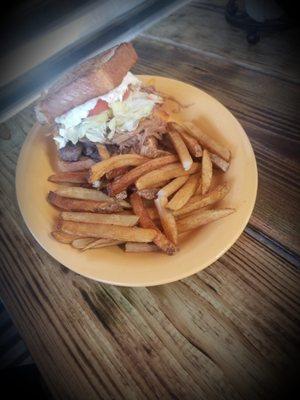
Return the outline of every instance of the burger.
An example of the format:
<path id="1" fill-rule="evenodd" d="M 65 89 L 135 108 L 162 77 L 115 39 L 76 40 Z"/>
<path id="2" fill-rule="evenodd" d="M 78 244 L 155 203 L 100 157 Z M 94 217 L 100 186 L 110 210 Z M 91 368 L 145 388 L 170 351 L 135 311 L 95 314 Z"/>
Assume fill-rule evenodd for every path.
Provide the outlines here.
<path id="1" fill-rule="evenodd" d="M 131 43 L 122 43 L 84 62 L 67 73 L 46 91 L 39 100 L 35 109 L 37 120 L 42 124 L 53 124 L 53 137 L 58 150 L 58 167 L 63 171 L 74 171 L 88 168 L 96 162 L 101 161 L 101 156 L 99 150 L 99 144 L 106 146 L 110 153 L 116 154 L 132 152 L 154 158 L 163 154 L 166 150 L 160 143 L 162 136 L 166 131 L 166 123 L 162 113 L 163 96 L 151 86 L 145 87 L 140 79 L 129 71 L 137 61 L 137 55 Z"/>

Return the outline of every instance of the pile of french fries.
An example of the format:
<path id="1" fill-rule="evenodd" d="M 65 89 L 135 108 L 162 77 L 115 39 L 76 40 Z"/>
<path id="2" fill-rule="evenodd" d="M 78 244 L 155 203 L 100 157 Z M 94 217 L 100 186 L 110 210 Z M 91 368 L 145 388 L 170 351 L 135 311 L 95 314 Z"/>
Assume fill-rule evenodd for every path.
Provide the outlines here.
<path id="1" fill-rule="evenodd" d="M 88 170 L 58 173 L 49 177 L 49 181 L 59 184 L 68 184 L 48 193 L 48 201 L 60 211 L 58 222 L 52 236 L 61 243 L 71 244 L 76 249 L 85 250 L 120 245 L 128 252 L 156 252 L 161 251 L 171 256 L 177 252 L 181 234 L 188 232 L 233 213 L 235 210 L 231 208 L 212 208 L 227 195 L 230 189 L 228 183 L 214 184 L 214 170 L 218 169 L 226 173 L 230 164 L 230 151 L 203 132 L 200 128 L 190 122 L 177 123 L 173 121 L 168 123 L 168 135 L 175 153 L 164 152 L 163 156 L 151 159 L 137 154 L 123 154 L 111 156 L 104 145 L 97 145 L 102 161 L 91 166 Z"/>

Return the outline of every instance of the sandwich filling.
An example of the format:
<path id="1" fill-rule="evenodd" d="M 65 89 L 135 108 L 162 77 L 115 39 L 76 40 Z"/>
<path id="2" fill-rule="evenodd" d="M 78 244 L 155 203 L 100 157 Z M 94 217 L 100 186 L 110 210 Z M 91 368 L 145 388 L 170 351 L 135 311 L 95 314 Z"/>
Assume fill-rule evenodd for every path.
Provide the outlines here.
<path id="1" fill-rule="evenodd" d="M 64 148 L 69 141 L 74 145 L 81 141 L 88 141 L 96 143 L 110 143 L 119 136 L 132 132 L 137 128 L 141 120 L 150 116 L 156 104 L 163 103 L 162 97 L 155 93 L 147 92 L 143 90 L 141 81 L 131 73 L 127 72 L 120 85 L 104 95 L 94 98 L 58 117 L 55 120 L 59 128 L 58 135 L 54 137 L 59 149 Z"/>

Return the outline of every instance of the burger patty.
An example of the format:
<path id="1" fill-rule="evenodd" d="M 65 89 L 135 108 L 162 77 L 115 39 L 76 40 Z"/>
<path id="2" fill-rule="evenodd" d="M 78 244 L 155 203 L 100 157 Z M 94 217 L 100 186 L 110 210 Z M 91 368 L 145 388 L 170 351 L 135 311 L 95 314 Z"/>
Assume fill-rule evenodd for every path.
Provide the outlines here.
<path id="1" fill-rule="evenodd" d="M 60 149 L 59 152 L 61 160 L 69 162 L 75 162 L 79 160 L 81 156 L 86 156 L 96 161 L 100 161 L 100 157 L 96 146 L 94 143 L 87 141 L 83 141 L 85 142 L 79 142 L 75 145 L 70 142 L 68 142 L 66 146 Z"/>

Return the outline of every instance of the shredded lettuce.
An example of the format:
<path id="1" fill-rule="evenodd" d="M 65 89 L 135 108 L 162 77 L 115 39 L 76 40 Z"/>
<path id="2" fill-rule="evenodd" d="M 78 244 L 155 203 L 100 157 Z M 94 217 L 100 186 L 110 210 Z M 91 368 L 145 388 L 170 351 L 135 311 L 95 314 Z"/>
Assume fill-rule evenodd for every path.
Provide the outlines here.
<path id="1" fill-rule="evenodd" d="M 128 98 L 124 101 L 116 101 L 111 104 L 111 109 L 100 114 L 82 119 L 80 123 L 73 127 L 66 128 L 62 126 L 59 131 L 59 135 L 54 138 L 60 148 L 64 147 L 69 140 L 74 144 L 84 137 L 93 142 L 104 142 L 108 139 L 111 140 L 115 134 L 129 132 L 136 129 L 140 120 L 150 115 L 156 103 L 162 103 L 162 98 L 154 94 L 149 94 L 138 89 L 132 92 Z"/>

